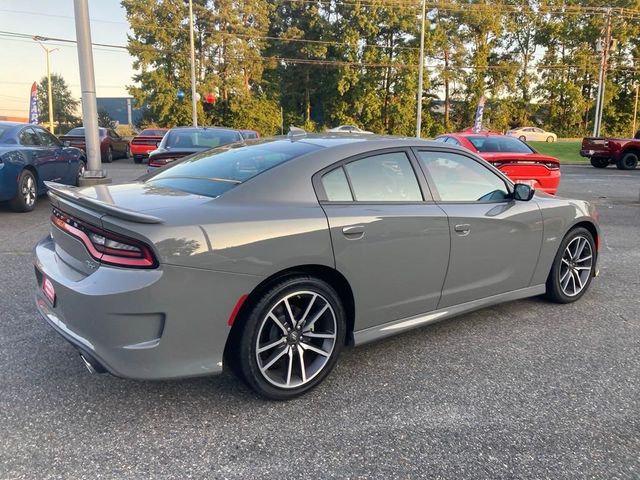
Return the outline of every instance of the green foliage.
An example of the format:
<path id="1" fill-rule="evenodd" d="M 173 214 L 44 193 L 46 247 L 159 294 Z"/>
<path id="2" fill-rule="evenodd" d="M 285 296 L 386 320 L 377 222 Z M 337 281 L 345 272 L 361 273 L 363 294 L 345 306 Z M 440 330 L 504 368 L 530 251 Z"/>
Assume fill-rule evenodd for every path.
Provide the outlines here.
<path id="1" fill-rule="evenodd" d="M 279 133 L 282 112 L 285 134 L 290 124 L 320 131 L 346 122 L 382 134 L 413 135 L 415 130 L 420 33 L 420 2 L 377 0 L 328 0 L 193 0 L 197 89 L 202 96 L 215 91 L 217 100 L 213 106 L 198 101 L 199 123 L 254 128 L 264 134 Z M 576 137 L 590 133 L 593 123 L 600 57 L 595 48 L 606 24 L 601 0 L 438 0 L 430 2 L 426 21 L 422 135 L 434 135 L 471 126 L 480 97 L 486 97 L 485 126 L 498 130 L 531 124 L 555 131 L 558 135 Z M 136 86 L 128 87 L 138 104 L 149 107 L 143 123 L 156 122 L 159 126 L 190 125 L 191 119 L 189 35 L 186 3 L 175 0 L 122 0 L 131 28 L 128 47 L 135 60 Z M 640 79 L 635 67 L 640 54 L 640 21 L 618 8 L 637 9 L 637 0 L 614 0 L 611 30 L 617 44 L 610 57 L 603 112 L 603 134 L 630 135 L 636 86 Z M 179 90 L 186 92 L 183 101 L 176 98 Z"/>
<path id="2" fill-rule="evenodd" d="M 80 102 L 73 97 L 70 90 L 63 77 L 53 72 L 51 76 L 54 122 L 58 127 L 55 132 L 65 132 L 74 127 L 82 124 L 82 120 L 76 115 Z M 39 118 L 41 123 L 48 124 L 49 116 L 48 93 L 48 79 L 45 75 L 38 84 L 38 102 Z"/>
<path id="3" fill-rule="evenodd" d="M 98 112 L 98 125 L 103 128 L 114 129 L 116 128 L 116 121 L 112 119 L 106 110 L 100 109 Z"/>

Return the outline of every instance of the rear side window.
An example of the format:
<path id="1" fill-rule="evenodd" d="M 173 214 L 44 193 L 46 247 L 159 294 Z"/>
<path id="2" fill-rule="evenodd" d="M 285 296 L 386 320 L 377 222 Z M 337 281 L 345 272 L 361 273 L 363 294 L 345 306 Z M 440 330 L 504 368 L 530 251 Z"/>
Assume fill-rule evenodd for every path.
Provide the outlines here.
<path id="1" fill-rule="evenodd" d="M 350 181 L 356 201 L 395 202 L 403 202 L 422 201 L 423 199 L 415 173 L 407 156 L 403 151 L 377 155 L 350 162 L 344 166 Z"/>
<path id="2" fill-rule="evenodd" d="M 198 131 L 192 130 L 178 130 L 170 131 L 165 137 L 165 147 L 189 149 L 194 148 L 213 148 L 242 140 L 242 138 L 238 132 L 230 130 L 211 130 L 202 130 Z"/>
<path id="3" fill-rule="evenodd" d="M 143 136 L 158 136 L 162 137 L 167 132 L 162 130 L 149 129 L 145 129 L 138 135 Z"/>
<path id="4" fill-rule="evenodd" d="M 223 147 L 193 155 L 182 161 L 177 162 L 168 168 L 164 168 L 148 179 L 146 183 L 205 196 L 216 197 L 232 188 L 269 169 L 294 158 L 316 150 L 321 147 L 303 142 L 292 142 L 288 140 L 277 140 L 248 145 L 238 145 L 230 147 Z"/>
<path id="5" fill-rule="evenodd" d="M 345 173 L 342 167 L 340 167 L 322 176 L 322 182 L 326 195 L 328 201 L 353 201 L 353 199 Z"/>
<path id="6" fill-rule="evenodd" d="M 60 143 L 57 138 L 47 131 L 41 128 L 37 128 L 36 130 L 39 135 L 41 141 L 43 145 L 51 147 L 59 147 Z"/>

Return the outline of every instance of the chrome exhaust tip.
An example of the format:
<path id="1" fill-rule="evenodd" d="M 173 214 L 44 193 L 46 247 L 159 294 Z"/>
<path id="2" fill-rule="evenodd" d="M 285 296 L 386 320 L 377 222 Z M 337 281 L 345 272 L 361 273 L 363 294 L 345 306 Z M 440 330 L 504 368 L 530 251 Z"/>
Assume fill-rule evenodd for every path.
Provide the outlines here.
<path id="1" fill-rule="evenodd" d="M 80 357 L 83 362 L 85 367 L 86 367 L 90 374 L 96 374 L 97 372 L 90 361 L 81 353 L 80 352 Z"/>

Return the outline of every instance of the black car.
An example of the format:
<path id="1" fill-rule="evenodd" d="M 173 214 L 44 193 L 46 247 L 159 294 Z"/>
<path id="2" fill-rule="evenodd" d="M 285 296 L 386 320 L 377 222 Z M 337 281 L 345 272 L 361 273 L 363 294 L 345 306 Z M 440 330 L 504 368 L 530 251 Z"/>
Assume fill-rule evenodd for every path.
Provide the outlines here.
<path id="1" fill-rule="evenodd" d="M 148 162 L 149 170 L 160 167 L 185 156 L 202 151 L 237 142 L 241 142 L 244 140 L 242 134 L 237 130 L 227 128 L 215 127 L 178 127 L 170 130 L 166 133 L 157 149 L 150 153 Z"/>

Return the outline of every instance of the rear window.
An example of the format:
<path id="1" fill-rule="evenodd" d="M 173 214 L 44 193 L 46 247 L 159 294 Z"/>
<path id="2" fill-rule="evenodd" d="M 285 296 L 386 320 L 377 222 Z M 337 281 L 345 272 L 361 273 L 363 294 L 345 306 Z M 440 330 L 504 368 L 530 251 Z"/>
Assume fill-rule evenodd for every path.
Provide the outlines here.
<path id="1" fill-rule="evenodd" d="M 467 138 L 479 152 L 496 153 L 500 152 L 519 153 L 536 153 L 527 145 L 518 139 L 505 136 L 469 136 Z"/>
<path id="2" fill-rule="evenodd" d="M 85 135 L 85 131 L 84 127 L 80 127 L 72 129 L 65 135 L 72 136 L 83 136 Z M 99 128 L 98 130 L 99 132 L 99 136 L 103 138 L 106 134 L 106 129 L 103 128 Z"/>
<path id="3" fill-rule="evenodd" d="M 145 182 L 154 185 L 211 197 L 216 197 L 257 175 L 286 161 L 316 150 L 321 147 L 310 144 L 285 140 L 277 140 L 254 144 L 247 146 L 241 145 L 220 148 L 193 155 L 161 171 L 150 178 Z"/>
<path id="4" fill-rule="evenodd" d="M 169 131 L 165 136 L 163 140 L 163 147 L 188 149 L 197 148 L 213 148 L 242 140 L 239 132 L 231 130 L 218 130 L 214 129 L 200 130 L 177 129 Z"/>
<path id="5" fill-rule="evenodd" d="M 165 135 L 166 131 L 167 130 L 144 129 L 140 134 L 140 136 L 159 136 L 161 137 Z"/>
<path id="6" fill-rule="evenodd" d="M 0 126 L 0 136 L 1 138 L 8 129 L 8 127 Z"/>

